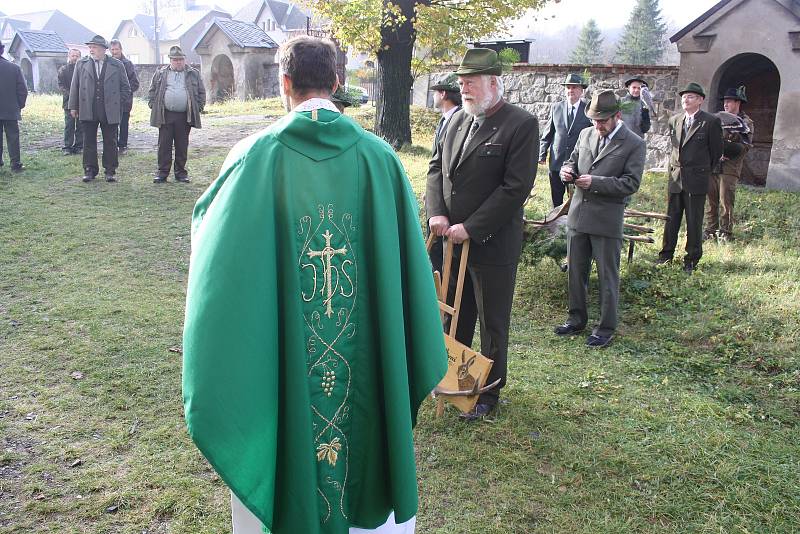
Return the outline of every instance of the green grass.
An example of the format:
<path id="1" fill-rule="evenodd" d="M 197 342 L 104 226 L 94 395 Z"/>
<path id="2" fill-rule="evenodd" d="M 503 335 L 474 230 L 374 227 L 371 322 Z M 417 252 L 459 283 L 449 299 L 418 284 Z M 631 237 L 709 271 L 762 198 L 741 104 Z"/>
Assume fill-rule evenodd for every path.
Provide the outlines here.
<path id="1" fill-rule="evenodd" d="M 800 530 L 800 355 L 800 218 L 797 194 L 742 188 L 737 197 L 738 241 L 726 246 L 709 245 L 697 273 L 687 278 L 678 264 L 653 268 L 657 245 L 637 246 L 634 264 L 623 266 L 619 337 L 607 351 L 586 351 L 581 338 L 559 339 L 550 331 L 566 314 L 566 280 L 550 259 L 520 267 L 511 334 L 509 382 L 497 422 L 463 425 L 451 410 L 436 420 L 430 401 L 423 406 L 416 433 L 420 488 L 419 533 L 788 533 Z M 28 171 L 18 176 L 0 170 L 0 533 L 229 533 L 228 492 L 190 442 L 183 424 L 180 385 L 181 357 L 168 349 L 180 344 L 189 248 L 189 220 L 194 201 L 213 179 L 227 149 L 189 150 L 192 184 L 151 184 L 155 155 L 136 151 L 121 159 L 118 184 L 79 182 L 80 159 L 61 157 L 57 148 L 23 154 Z M 34 96 L 24 114 L 23 147 L 61 130 L 58 98 Z M 400 154 L 418 194 L 424 186 L 430 138 L 420 126 L 414 128 L 418 146 L 405 148 Z M 644 210 L 664 210 L 664 176 L 647 175 L 633 205 Z M 276 100 L 216 107 L 215 115 L 278 114 Z M 539 176 L 532 214 L 544 214 L 549 196 L 546 176 Z M 414 124 L 428 124 L 432 114 L 414 111 Z M 371 122 L 369 107 L 352 112 L 364 124 Z M 146 128 L 147 113 L 134 113 L 134 127 Z"/>

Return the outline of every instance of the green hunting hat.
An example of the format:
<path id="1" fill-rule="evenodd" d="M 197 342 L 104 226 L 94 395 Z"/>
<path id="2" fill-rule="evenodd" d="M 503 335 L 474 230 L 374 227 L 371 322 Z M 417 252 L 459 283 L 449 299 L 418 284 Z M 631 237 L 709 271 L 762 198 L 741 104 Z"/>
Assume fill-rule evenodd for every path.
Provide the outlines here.
<path id="1" fill-rule="evenodd" d="M 579 85 L 585 89 L 589 86 L 588 85 L 582 76 L 578 74 L 574 73 L 569 73 L 566 77 L 564 82 L 561 83 L 561 85 Z"/>
<path id="2" fill-rule="evenodd" d="M 85 44 L 88 45 L 92 45 L 92 44 L 101 46 L 107 49 L 109 48 L 109 45 L 107 41 L 103 37 L 99 35 L 95 35 L 91 40 L 86 42 Z"/>
<path id="3" fill-rule="evenodd" d="M 742 102 L 746 103 L 747 101 L 745 90 L 745 86 L 740 86 L 737 88 L 728 88 L 721 99 L 731 99 L 738 100 Z"/>
<path id="4" fill-rule="evenodd" d="M 177 46 L 174 46 L 170 47 L 169 54 L 168 53 L 169 58 L 185 58 L 186 56 L 182 51 L 181 47 L 176 45 Z"/>
<path id="5" fill-rule="evenodd" d="M 593 95 L 590 103 L 585 112 L 586 116 L 591 119 L 600 120 L 604 120 L 616 114 L 621 109 L 619 100 L 612 89 L 597 92 Z"/>
<path id="6" fill-rule="evenodd" d="M 683 95 L 685 93 L 694 93 L 699 95 L 705 98 L 706 95 L 702 86 L 695 82 L 689 82 L 683 90 L 679 91 L 679 95 Z"/>
<path id="7" fill-rule="evenodd" d="M 445 76 L 440 79 L 434 84 L 430 86 L 429 90 L 434 91 L 460 92 L 460 89 L 457 83 L 457 74 L 450 74 Z"/>
<path id="8" fill-rule="evenodd" d="M 630 77 L 624 81 L 624 86 L 627 88 L 632 82 L 636 81 L 640 82 L 643 86 L 649 87 L 648 83 L 642 78 L 638 76 L 633 76 L 631 77 Z"/>
<path id="9" fill-rule="evenodd" d="M 497 52 L 493 50 L 485 48 L 473 48 L 467 50 L 455 75 L 496 75 L 498 76 L 502 74 L 502 67 Z"/>
<path id="10" fill-rule="evenodd" d="M 331 94 L 330 99 L 332 102 L 341 104 L 344 108 L 354 105 L 356 102 L 354 96 L 350 94 L 341 87 L 343 86 L 339 86 L 335 92 Z"/>

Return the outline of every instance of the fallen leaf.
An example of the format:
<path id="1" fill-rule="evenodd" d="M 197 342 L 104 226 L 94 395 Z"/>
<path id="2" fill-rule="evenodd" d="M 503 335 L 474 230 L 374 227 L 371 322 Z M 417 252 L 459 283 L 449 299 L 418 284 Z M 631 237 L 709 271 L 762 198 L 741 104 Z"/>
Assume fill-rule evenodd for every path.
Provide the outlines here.
<path id="1" fill-rule="evenodd" d="M 82 372 L 78 371 L 75 371 L 70 374 L 70 376 L 75 380 L 79 380 L 84 378 L 84 376 Z"/>
<path id="2" fill-rule="evenodd" d="M 43 494 L 38 494 L 34 496 L 33 499 L 37 500 L 41 500 L 40 501 L 45 499 L 45 495 Z"/>
<path id="3" fill-rule="evenodd" d="M 178 345 L 176 346 L 171 347 L 167 350 L 170 352 L 182 354 L 183 353 L 182 346 Z"/>
<path id="4" fill-rule="evenodd" d="M 113 505 L 106 508 L 106 513 L 114 513 L 118 511 L 119 507 L 118 505 Z"/>
<path id="5" fill-rule="evenodd" d="M 70 464 L 70 468 L 74 468 L 81 465 L 83 463 L 81 459 L 77 459 Z"/>

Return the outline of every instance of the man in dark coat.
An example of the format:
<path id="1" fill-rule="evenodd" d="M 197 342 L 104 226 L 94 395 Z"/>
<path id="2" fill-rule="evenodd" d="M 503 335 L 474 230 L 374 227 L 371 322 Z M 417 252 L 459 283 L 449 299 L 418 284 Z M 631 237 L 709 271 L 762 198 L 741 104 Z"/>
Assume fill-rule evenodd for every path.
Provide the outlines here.
<path id="1" fill-rule="evenodd" d="M 686 216 L 686 254 L 684 258 L 684 271 L 691 275 L 702 255 L 702 228 L 705 202 L 711 173 L 723 154 L 723 133 L 720 119 L 700 109 L 705 97 L 704 89 L 699 83 L 690 82 L 680 93 L 683 111 L 674 115 L 669 119 L 670 135 L 672 147 L 668 170 L 669 178 L 669 197 L 667 211 L 669 218 L 665 225 L 662 247 L 657 263 L 667 263 L 673 258 L 684 212 Z"/>
<path id="2" fill-rule="evenodd" d="M 127 151 L 128 137 L 130 114 L 132 109 L 132 95 L 140 88 L 140 83 L 133 63 L 123 54 L 121 42 L 115 38 L 110 41 L 110 48 L 111 56 L 123 63 L 128 79 L 131 91 L 131 97 L 127 102 L 123 102 L 123 106 L 119 128 L 118 143 L 117 143 L 119 154 L 125 154 Z"/>
<path id="3" fill-rule="evenodd" d="M 4 165 L 3 158 L 3 130 L 5 132 L 12 172 L 21 172 L 24 168 L 21 162 L 20 154 L 19 131 L 18 121 L 21 120 L 21 109 L 25 107 L 28 91 L 20 67 L 1 57 L 5 46 L 0 42 L 0 166 Z"/>
<path id="4" fill-rule="evenodd" d="M 188 156 L 189 133 L 192 127 L 201 128 L 200 115 L 206 103 L 206 92 L 199 71 L 186 64 L 185 55 L 179 46 L 172 46 L 169 53 L 170 65 L 161 68 L 153 75 L 148 94 L 148 104 L 151 109 L 150 125 L 159 128 L 158 151 L 158 168 L 153 183 L 165 182 L 172 166 L 172 156 L 174 144 L 174 173 L 176 181 L 189 182 L 188 172 L 185 167 Z"/>
<path id="5" fill-rule="evenodd" d="M 64 111 L 64 120 L 65 124 L 64 133 L 64 144 L 62 148 L 62 154 L 67 155 L 76 154 L 82 152 L 83 142 L 81 121 L 71 115 L 69 108 L 69 97 L 72 79 L 77 61 L 81 58 L 81 52 L 76 49 L 71 49 L 68 54 L 68 63 L 59 68 L 57 76 L 59 89 L 62 94 L 62 104 Z"/>
<path id="6" fill-rule="evenodd" d="M 69 106 L 72 116 L 82 120 L 84 147 L 83 154 L 84 182 L 89 182 L 95 179 L 99 170 L 97 152 L 97 130 L 99 125 L 103 136 L 103 152 L 102 161 L 107 182 L 116 182 L 115 174 L 118 166 L 117 131 L 121 118 L 122 104 L 132 98 L 127 75 L 123 63 L 105 54 L 108 44 L 102 36 L 96 35 L 88 43 L 90 54 L 77 62 L 70 89 Z"/>
<path id="7" fill-rule="evenodd" d="M 620 255 L 622 244 L 624 211 L 629 199 L 639 188 L 644 167 L 646 150 L 644 141 L 632 132 L 621 119 L 620 104 L 613 91 L 607 90 L 594 94 L 586 113 L 595 126 L 582 131 L 574 151 L 561 169 L 561 175 L 565 182 L 576 185 L 567 220 L 568 237 L 569 317 L 564 324 L 555 328 L 557 335 L 570 335 L 583 330 L 588 322 L 587 292 L 592 259 L 596 264 L 600 289 L 600 321 L 586 341 L 587 346 L 601 348 L 610 343 L 617 326 Z"/>
<path id="8" fill-rule="evenodd" d="M 581 130 L 592 125 L 591 121 L 585 116 L 585 103 L 580 99 L 588 85 L 579 74 L 568 74 L 562 85 L 565 87 L 565 100 L 553 103 L 550 110 L 550 116 L 542 134 L 539 146 L 539 164 L 544 165 L 548 154 L 550 158 L 549 165 L 549 176 L 552 202 L 554 207 L 562 204 L 566 189 L 561 180 L 559 172 L 565 159 L 569 157 L 574 148 Z"/>
<path id="9" fill-rule="evenodd" d="M 486 383 L 502 380 L 498 386 L 481 395 L 473 411 L 465 416 L 468 421 L 482 418 L 493 412 L 499 399 L 500 389 L 506 383 L 508 336 L 517 265 L 522 246 L 523 205 L 531 190 L 537 169 L 538 121 L 529 112 L 502 100 L 501 65 L 495 51 L 483 48 L 474 48 L 467 51 L 457 72 L 464 108 L 452 116 L 444 138 L 439 144 L 430 163 L 426 191 L 426 206 L 431 232 L 452 240 L 457 245 L 471 239 L 462 307 L 460 326 L 464 316 L 464 306 L 475 304 L 480 322 L 481 352 L 494 362 Z M 460 256 L 460 247 L 456 247 L 456 262 Z M 449 284 L 454 286 L 455 272 Z"/>

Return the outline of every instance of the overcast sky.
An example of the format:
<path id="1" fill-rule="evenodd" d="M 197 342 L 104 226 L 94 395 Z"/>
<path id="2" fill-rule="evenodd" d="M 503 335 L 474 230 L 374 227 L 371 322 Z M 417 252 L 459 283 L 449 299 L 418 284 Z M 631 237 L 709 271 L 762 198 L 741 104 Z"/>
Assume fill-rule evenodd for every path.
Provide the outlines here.
<path id="1" fill-rule="evenodd" d="M 623 26 L 627 20 L 629 11 L 635 4 L 635 0 L 561 0 L 540 11 L 535 21 L 532 17 L 527 17 L 515 27 L 514 36 L 521 36 L 526 33 L 554 33 L 567 26 L 582 26 L 589 18 L 594 18 L 601 28 L 615 28 Z M 133 16 L 141 4 L 141 0 L 84 0 L 69 2 L 54 0 L 0 0 L 0 11 L 8 15 L 46 10 L 58 9 L 74 18 L 89 28 L 100 33 L 109 38 L 121 20 Z M 661 0 L 662 15 L 670 27 L 683 27 L 715 4 L 718 0 Z M 215 4 L 233 13 L 245 4 L 249 0 L 230 0 L 202 1 L 198 4 Z"/>

